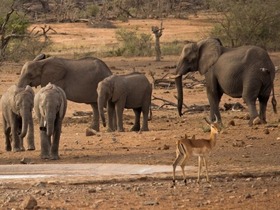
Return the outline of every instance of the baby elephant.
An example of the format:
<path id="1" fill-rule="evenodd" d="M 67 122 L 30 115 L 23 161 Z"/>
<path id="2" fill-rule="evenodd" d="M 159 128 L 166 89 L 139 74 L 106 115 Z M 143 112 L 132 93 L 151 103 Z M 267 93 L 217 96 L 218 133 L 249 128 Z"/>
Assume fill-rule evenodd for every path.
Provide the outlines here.
<path id="1" fill-rule="evenodd" d="M 4 132 L 5 138 L 5 148 L 7 152 L 12 150 L 16 152 L 25 150 L 23 143 L 23 139 L 27 133 L 27 138 L 28 150 L 35 150 L 34 141 L 34 128 L 32 114 L 32 110 L 34 105 L 33 100 L 34 102 L 34 91 L 29 85 L 24 88 L 20 88 L 14 85 L 8 89 L 6 93 L 4 93 L 1 99 L 2 111 Z"/>
<path id="2" fill-rule="evenodd" d="M 35 112 L 39 120 L 40 135 L 41 143 L 41 158 L 44 159 L 55 159 L 53 160 L 59 159 L 58 151 L 62 125 L 62 122 L 66 112 L 67 106 L 67 101 L 66 96 L 63 90 L 57 86 L 53 84 L 49 83 L 49 84 L 41 89 L 35 96 L 35 104 L 34 106 Z"/>
<path id="3" fill-rule="evenodd" d="M 115 131 L 115 123 L 113 119 L 116 117 L 117 123 L 116 121 L 118 131 L 124 131 L 123 124 L 123 114 L 124 108 L 133 109 L 135 116 L 135 121 L 134 125 L 131 129 L 131 131 L 140 131 L 140 119 L 141 111 L 143 114 L 143 122 L 142 126 L 141 131 L 148 131 L 148 116 L 150 108 L 151 102 L 152 87 L 149 81 L 143 74 L 139 73 L 133 73 L 126 75 L 112 75 L 99 82 L 97 90 L 98 94 L 98 108 L 104 127 L 106 124 L 104 113 L 104 108 L 107 104 L 108 118 L 108 132 Z"/>

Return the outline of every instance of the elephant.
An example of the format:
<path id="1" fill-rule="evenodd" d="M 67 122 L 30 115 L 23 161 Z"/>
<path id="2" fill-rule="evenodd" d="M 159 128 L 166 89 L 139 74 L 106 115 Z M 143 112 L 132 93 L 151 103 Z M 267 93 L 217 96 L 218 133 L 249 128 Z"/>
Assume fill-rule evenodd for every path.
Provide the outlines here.
<path id="1" fill-rule="evenodd" d="M 143 114 L 143 121 L 141 131 L 148 131 L 148 116 L 150 108 L 151 103 L 152 87 L 149 81 L 146 76 L 138 72 L 134 72 L 126 75 L 112 75 L 99 82 L 97 90 L 98 94 L 98 105 L 100 116 L 102 120 L 104 128 L 106 126 L 106 122 L 104 114 L 104 108 L 107 104 L 108 118 L 108 127 L 107 131 L 110 132 L 115 131 L 117 126 L 117 131 L 122 132 L 124 131 L 123 124 L 123 114 L 124 108 L 133 109 L 135 116 L 135 121 L 131 131 L 140 131 L 140 119 L 141 111 Z"/>
<path id="2" fill-rule="evenodd" d="M 277 103 L 274 94 L 273 82 L 275 75 L 275 68 L 266 50 L 256 46 L 243 46 L 235 48 L 228 48 L 223 46 L 218 38 L 208 38 L 199 42 L 189 43 L 184 46 L 176 68 L 176 75 L 174 76 L 177 90 L 178 98 L 177 106 L 179 115 L 182 116 L 183 91 L 182 76 L 188 73 L 188 72 L 199 71 L 200 74 L 205 76 L 207 96 L 210 106 L 210 118 L 213 122 L 217 114 L 218 121 L 222 124 L 221 116 L 219 110 L 219 105 L 222 95 L 226 94 L 234 98 L 243 98 L 248 107 L 250 117 L 249 124 L 251 126 L 257 123 L 266 123 L 266 113 L 267 103 L 272 91 L 272 99 L 273 111 L 277 113 L 276 106 Z M 257 98 L 259 102 L 259 115 L 256 108 L 256 102 Z"/>
<path id="3" fill-rule="evenodd" d="M 53 84 L 49 83 L 48 85 L 40 89 L 36 94 L 34 100 L 34 109 L 39 121 L 40 136 L 41 144 L 41 159 L 47 159 L 51 158 L 51 159 L 55 160 L 59 159 L 58 151 L 63 119 L 65 115 L 67 107 L 67 101 L 65 93 L 61 88 Z"/>
<path id="4" fill-rule="evenodd" d="M 99 132 L 99 116 L 97 104 L 97 93 L 96 91 L 98 83 L 108 76 L 112 75 L 112 73 L 108 66 L 100 59 L 92 57 L 87 57 L 75 60 L 76 59 L 67 59 L 55 57 L 47 57 L 43 54 L 39 54 L 33 61 L 28 62 L 23 65 L 18 83 L 18 87 L 24 87 L 27 85 L 38 87 L 37 86 L 41 85 L 41 87 L 46 86 L 50 82 L 58 86 L 63 89 L 68 100 L 79 103 L 90 104 L 93 110 L 93 119 L 90 127 Z"/>
<path id="5" fill-rule="evenodd" d="M 28 150 L 35 150 L 34 139 L 34 126 L 33 121 L 32 112 L 34 105 L 34 91 L 29 85 L 24 88 L 20 88 L 13 84 L 3 95 L 1 99 L 2 112 L 4 133 L 5 137 L 5 147 L 6 151 L 12 151 L 16 152 L 25 150 L 23 143 L 23 140 L 27 134 L 27 140 Z"/>

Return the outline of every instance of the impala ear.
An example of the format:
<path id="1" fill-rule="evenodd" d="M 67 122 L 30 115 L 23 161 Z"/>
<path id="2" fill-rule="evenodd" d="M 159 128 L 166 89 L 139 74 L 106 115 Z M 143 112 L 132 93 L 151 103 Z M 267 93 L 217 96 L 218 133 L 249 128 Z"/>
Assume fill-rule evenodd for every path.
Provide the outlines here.
<path id="1" fill-rule="evenodd" d="M 203 40 L 199 42 L 198 41 L 199 53 L 199 62 L 198 66 L 200 74 L 204 75 L 217 61 L 219 57 L 222 53 L 221 47 L 221 43 L 218 39 L 208 38 L 210 39 Z"/>

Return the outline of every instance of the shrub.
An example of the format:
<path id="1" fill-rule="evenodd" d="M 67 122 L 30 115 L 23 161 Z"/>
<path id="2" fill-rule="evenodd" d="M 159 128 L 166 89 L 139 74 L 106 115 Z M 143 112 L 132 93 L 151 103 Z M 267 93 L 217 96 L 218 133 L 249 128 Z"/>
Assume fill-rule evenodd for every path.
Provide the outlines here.
<path id="1" fill-rule="evenodd" d="M 152 55 L 152 39 L 151 35 L 143 33 L 139 34 L 135 31 L 128 30 L 124 29 L 118 29 L 116 32 L 116 37 L 119 42 L 120 42 L 120 46 L 115 50 L 113 51 L 117 54 L 115 55 L 130 56 L 148 56 Z"/>
<path id="2" fill-rule="evenodd" d="M 184 43 L 182 42 L 176 41 L 174 41 L 170 43 L 162 43 L 161 46 L 162 55 L 180 55 L 181 52 L 184 45 Z"/>
<path id="3" fill-rule="evenodd" d="M 97 5 L 93 4 L 94 5 L 89 5 L 86 10 L 87 10 L 87 15 L 90 17 L 97 17 L 97 16 L 99 12 L 99 7 Z"/>
<path id="4" fill-rule="evenodd" d="M 210 8 L 217 12 L 217 16 L 214 18 L 216 23 L 212 32 L 212 36 L 219 37 L 225 45 L 238 46 L 246 44 L 258 45 L 266 48 L 273 49 L 280 49 L 280 12 L 279 14 L 280 1 L 276 0 L 254 0 L 240 1 L 230 0 L 226 1 L 220 0 L 209 0 Z"/>

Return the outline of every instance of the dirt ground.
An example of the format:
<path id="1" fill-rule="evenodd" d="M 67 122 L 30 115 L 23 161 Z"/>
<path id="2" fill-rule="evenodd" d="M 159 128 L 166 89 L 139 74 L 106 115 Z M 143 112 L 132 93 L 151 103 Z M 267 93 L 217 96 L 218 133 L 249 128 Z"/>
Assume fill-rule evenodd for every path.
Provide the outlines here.
<path id="1" fill-rule="evenodd" d="M 195 134 L 197 138 L 202 137 L 208 137 L 210 133 L 204 132 L 207 125 L 202 118 L 209 117 L 209 110 L 197 112 L 191 111 L 190 106 L 195 105 L 208 106 L 205 88 L 200 82 L 204 79 L 196 72 L 193 76 L 196 80 L 186 79 L 190 87 L 184 89 L 184 103 L 188 106 L 190 111 L 180 118 L 176 109 L 173 105 L 164 105 L 164 101 L 153 99 L 153 116 L 149 124 L 150 131 L 140 133 L 128 131 L 133 122 L 133 112 L 125 109 L 124 116 L 124 126 L 126 131 L 121 133 L 108 133 L 102 126 L 100 132 L 93 136 L 86 136 L 85 131 L 91 120 L 91 116 L 74 116 L 77 111 L 90 112 L 91 108 L 87 105 L 74 103 L 69 101 L 67 112 L 63 125 L 60 147 L 60 159 L 56 161 L 39 159 L 40 147 L 36 118 L 35 127 L 36 150 L 14 153 L 4 151 L 4 138 L 2 120 L 0 124 L 0 164 L 19 164 L 24 157 L 28 164 L 51 164 L 74 163 L 122 163 L 160 165 L 170 165 L 170 173 L 133 178 L 117 177 L 96 181 L 92 177 L 82 182 L 62 180 L 0 181 L 0 209 L 22 209 L 30 195 L 37 200 L 37 209 L 242 209 L 277 209 L 280 204 L 280 136 L 279 115 L 273 113 L 271 104 L 269 101 L 267 113 L 268 124 L 262 125 L 248 126 L 246 105 L 240 100 L 224 96 L 220 105 L 221 109 L 225 103 L 233 103 L 240 102 L 246 108 L 242 111 L 221 111 L 222 117 L 225 127 L 218 137 L 217 144 L 209 159 L 209 171 L 211 182 L 207 183 L 204 178 L 199 186 L 196 182 L 196 174 L 186 172 L 188 176 L 187 186 L 183 185 L 181 171 L 177 171 L 178 181 L 175 188 L 171 188 L 172 163 L 175 157 L 175 141 L 185 134 L 191 135 Z M 151 82 L 150 70 L 155 73 L 154 78 L 158 79 L 163 78 L 166 74 L 174 72 L 178 56 L 164 56 L 161 62 L 156 62 L 153 57 L 139 58 L 102 58 L 115 74 L 123 74 L 135 70 L 145 73 Z M 11 85 L 17 82 L 22 64 L 8 63 L 1 66 L 0 96 Z M 164 87 L 156 86 L 152 93 L 154 97 L 161 98 L 176 103 L 176 88 L 172 85 Z M 275 81 L 275 91 L 279 109 L 280 75 L 278 70 Z M 276 66 L 280 66 L 280 53 L 271 53 L 271 57 Z M 192 157 L 187 165 L 197 166 L 197 159 Z"/>

